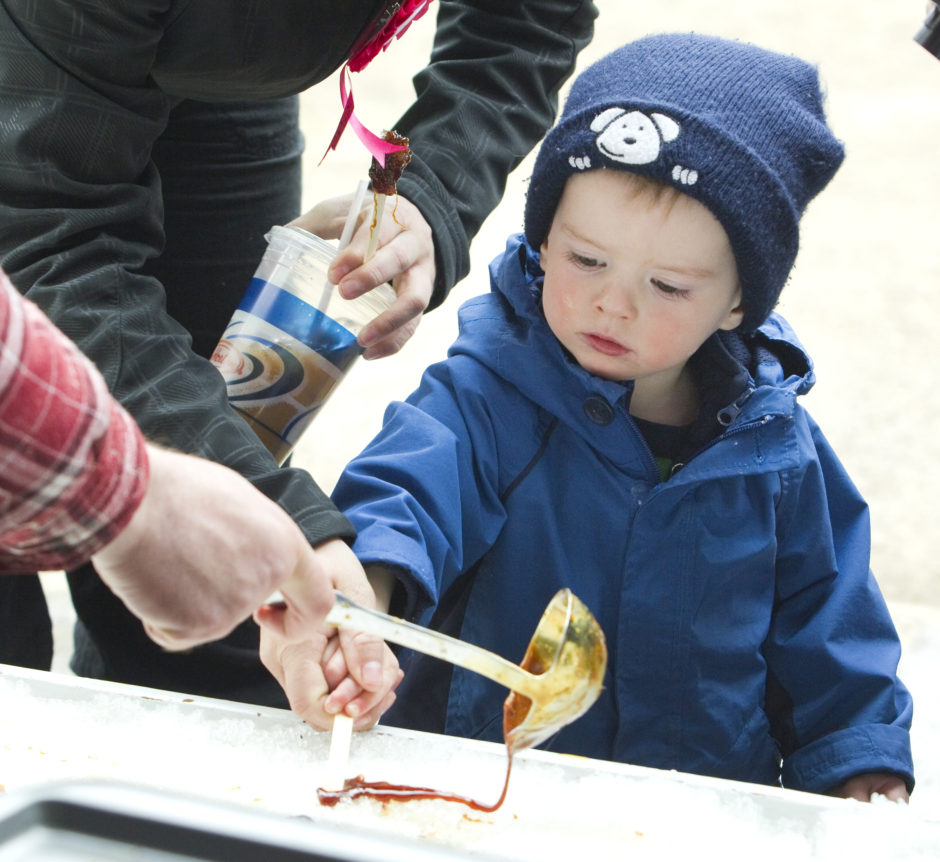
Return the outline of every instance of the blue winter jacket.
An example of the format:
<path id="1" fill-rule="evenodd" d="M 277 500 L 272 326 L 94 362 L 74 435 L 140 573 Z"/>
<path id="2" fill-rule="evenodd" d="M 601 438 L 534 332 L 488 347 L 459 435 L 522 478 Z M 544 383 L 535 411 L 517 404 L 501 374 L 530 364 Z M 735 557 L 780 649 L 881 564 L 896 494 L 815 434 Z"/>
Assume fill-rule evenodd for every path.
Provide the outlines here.
<path id="1" fill-rule="evenodd" d="M 610 656 L 603 694 L 589 712 L 544 744 L 544 748 L 636 764 L 822 792 L 861 772 L 895 772 L 914 785 L 910 745 L 911 697 L 895 675 L 901 647 L 869 565 L 870 537 L 867 507 L 823 436 L 796 398 L 813 385 L 812 365 L 783 319 L 774 315 L 747 343 L 750 360 L 735 365 L 741 390 L 720 412 L 721 431 L 665 482 L 628 411 L 631 384 L 606 381 L 577 367 L 551 333 L 541 313 L 538 258 L 519 236 L 491 266 L 492 293 L 471 299 L 460 310 L 460 333 L 446 360 L 430 367 L 407 402 L 390 404 L 379 436 L 347 467 L 333 495 L 359 532 L 353 549 L 364 563 L 384 563 L 399 570 L 406 615 L 519 662 L 551 595 L 566 585 L 589 606 L 606 633 Z M 404 654 L 405 679 L 386 723 L 499 742 L 506 689 L 470 672 L 421 655 Z"/>

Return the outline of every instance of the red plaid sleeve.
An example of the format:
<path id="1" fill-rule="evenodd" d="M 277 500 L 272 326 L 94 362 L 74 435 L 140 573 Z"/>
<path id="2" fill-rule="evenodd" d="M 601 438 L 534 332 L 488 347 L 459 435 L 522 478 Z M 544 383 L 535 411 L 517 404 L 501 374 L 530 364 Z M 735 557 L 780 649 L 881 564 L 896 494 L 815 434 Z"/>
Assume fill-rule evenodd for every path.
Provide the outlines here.
<path id="1" fill-rule="evenodd" d="M 145 492 L 149 471 L 143 436 L 129 415 L 114 401 L 96 367 L 28 300 L 20 295 L 0 270 L 0 572 L 8 573 L 71 568 L 81 563 L 115 537 L 132 516 Z"/>

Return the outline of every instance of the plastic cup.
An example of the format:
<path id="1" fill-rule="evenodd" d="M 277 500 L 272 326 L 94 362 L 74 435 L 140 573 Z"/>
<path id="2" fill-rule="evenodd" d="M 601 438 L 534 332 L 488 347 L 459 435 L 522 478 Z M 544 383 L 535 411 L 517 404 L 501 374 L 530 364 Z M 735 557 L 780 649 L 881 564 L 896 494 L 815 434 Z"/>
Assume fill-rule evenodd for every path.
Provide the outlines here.
<path id="1" fill-rule="evenodd" d="M 226 382 L 229 402 L 248 422 L 279 463 L 283 463 L 307 427 L 363 351 L 355 339 L 362 328 L 392 304 L 396 294 L 386 283 L 353 300 L 345 300 L 327 279 L 326 271 L 338 247 L 300 228 L 276 226 L 266 235 L 269 246 L 211 358 Z"/>

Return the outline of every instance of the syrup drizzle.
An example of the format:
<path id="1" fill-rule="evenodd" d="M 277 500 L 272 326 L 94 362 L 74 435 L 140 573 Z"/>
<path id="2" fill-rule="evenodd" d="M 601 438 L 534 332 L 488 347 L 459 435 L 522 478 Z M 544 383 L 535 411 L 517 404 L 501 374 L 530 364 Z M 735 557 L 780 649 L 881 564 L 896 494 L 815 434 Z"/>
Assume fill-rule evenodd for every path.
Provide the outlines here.
<path id="1" fill-rule="evenodd" d="M 317 789 L 317 796 L 321 805 L 333 807 L 341 800 L 365 796 L 384 803 L 395 801 L 403 802 L 420 799 L 436 799 L 464 804 L 477 811 L 492 813 L 501 807 L 507 795 L 514 751 L 521 747 L 513 732 L 523 723 L 532 705 L 531 699 L 512 690 L 504 702 L 503 717 L 504 739 L 507 749 L 507 771 L 501 795 L 495 804 L 489 805 L 458 794 L 422 787 L 394 784 L 382 781 L 367 782 L 362 775 L 345 780 L 342 790 Z M 535 643 L 530 642 L 520 667 L 535 675 L 545 672 L 546 664 Z"/>
<path id="2" fill-rule="evenodd" d="M 382 781 L 367 782 L 362 775 L 344 781 L 343 790 L 327 790 L 319 787 L 316 794 L 321 805 L 333 807 L 342 799 L 354 799 L 363 795 L 384 803 L 395 801 L 403 802 L 420 799 L 436 799 L 464 804 L 475 810 L 490 813 L 500 808 L 506 798 L 512 763 L 512 754 L 510 750 L 507 765 L 506 776 L 501 795 L 495 804 L 489 805 L 465 796 L 423 787 L 394 784 Z"/>

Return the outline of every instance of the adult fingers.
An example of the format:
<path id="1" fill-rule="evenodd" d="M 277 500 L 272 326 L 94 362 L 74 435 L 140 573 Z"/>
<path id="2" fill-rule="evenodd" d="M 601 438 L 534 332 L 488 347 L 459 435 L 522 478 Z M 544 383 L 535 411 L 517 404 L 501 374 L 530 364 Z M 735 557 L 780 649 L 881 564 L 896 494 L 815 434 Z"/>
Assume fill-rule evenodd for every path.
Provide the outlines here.
<path id="1" fill-rule="evenodd" d="M 296 226 L 315 234 L 325 239 L 338 239 L 342 233 L 354 195 L 350 193 L 322 201 L 306 212 L 288 223 L 292 226 Z M 364 217 L 361 213 L 360 218 Z"/>

